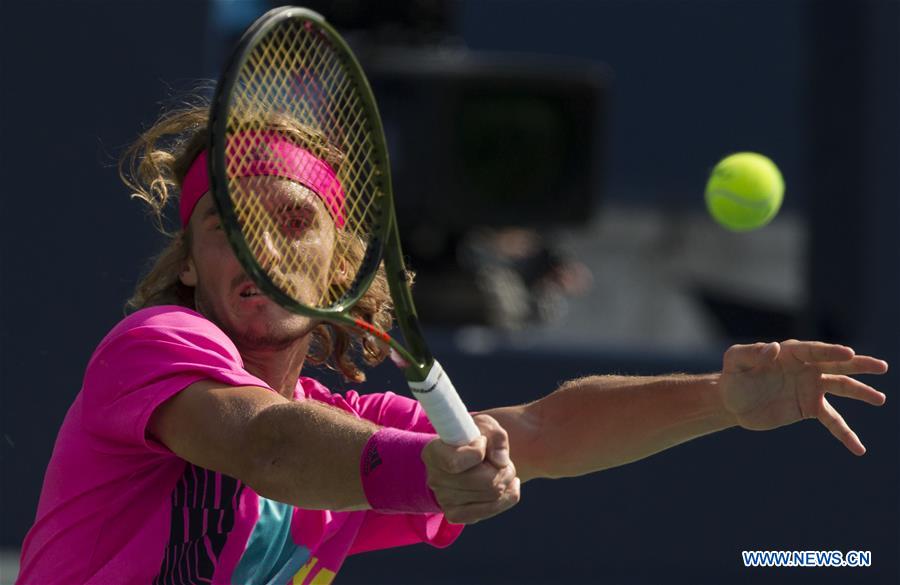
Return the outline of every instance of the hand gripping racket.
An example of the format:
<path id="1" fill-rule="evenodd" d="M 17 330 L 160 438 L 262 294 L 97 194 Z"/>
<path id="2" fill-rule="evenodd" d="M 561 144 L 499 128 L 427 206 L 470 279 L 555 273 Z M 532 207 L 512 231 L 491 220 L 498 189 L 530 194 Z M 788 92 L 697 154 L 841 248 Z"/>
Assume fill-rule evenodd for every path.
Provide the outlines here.
<path id="1" fill-rule="evenodd" d="M 394 209 L 388 153 L 379 113 L 368 81 L 348 45 L 321 15 L 303 8 L 281 7 L 264 14 L 243 34 L 217 86 L 211 110 L 208 167 L 212 191 L 224 230 L 243 268 L 265 295 L 292 312 L 353 327 L 388 344 L 403 369 L 410 387 L 442 440 L 455 446 L 473 441 L 480 433 L 445 372 L 431 354 L 420 331 L 403 260 Z M 405 346 L 373 325 L 350 315 L 350 310 L 369 288 L 382 261 Z"/>

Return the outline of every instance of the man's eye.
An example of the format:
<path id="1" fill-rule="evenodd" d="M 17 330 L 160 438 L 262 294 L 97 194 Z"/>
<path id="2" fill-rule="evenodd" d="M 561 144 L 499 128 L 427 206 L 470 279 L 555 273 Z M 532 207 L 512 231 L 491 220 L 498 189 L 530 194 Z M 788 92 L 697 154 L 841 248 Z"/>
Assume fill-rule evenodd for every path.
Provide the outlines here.
<path id="1" fill-rule="evenodd" d="M 282 227 L 286 233 L 295 233 L 307 230 L 310 226 L 309 218 L 305 216 L 289 216 L 284 219 L 282 223 Z"/>

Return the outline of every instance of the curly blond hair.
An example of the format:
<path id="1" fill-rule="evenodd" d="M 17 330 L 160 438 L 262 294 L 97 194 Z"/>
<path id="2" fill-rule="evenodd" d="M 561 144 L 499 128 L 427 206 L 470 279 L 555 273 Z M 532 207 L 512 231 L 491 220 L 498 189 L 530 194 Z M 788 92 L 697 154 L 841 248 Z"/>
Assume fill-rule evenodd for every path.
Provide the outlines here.
<path id="1" fill-rule="evenodd" d="M 202 100 L 197 100 L 164 114 L 125 151 L 119 161 L 119 176 L 132 192 L 131 197 L 146 203 L 150 215 L 157 227 L 169 240 L 162 252 L 154 259 L 148 272 L 141 278 L 126 305 L 126 312 L 164 304 L 174 304 L 194 309 L 194 289 L 183 284 L 179 276 L 189 256 L 191 237 L 190 228 L 170 230 L 165 227 L 165 208 L 180 195 L 182 182 L 191 164 L 200 152 L 208 147 L 207 125 L 210 107 Z M 358 352 L 367 365 L 377 365 L 387 356 L 389 349 L 375 338 L 350 327 L 324 323 L 314 329 L 309 360 L 316 365 L 324 365 L 339 372 L 349 381 L 359 382 L 366 379 L 353 357 Z M 393 321 L 393 304 L 382 265 L 369 289 L 351 310 L 352 316 L 383 330 L 389 330 Z M 325 160 L 336 168 L 343 158 L 340 152 L 326 144 L 319 134 L 288 118 L 267 116 L 266 125 L 301 145 L 314 144 Z M 354 238 L 338 248 L 349 265 L 358 267 L 365 252 L 365 244 L 357 238 L 339 230 L 337 238 Z M 332 286 L 346 289 L 349 282 L 333 282 Z M 334 279 L 347 279 L 353 276 L 336 273 Z M 407 277 L 412 283 L 412 272 Z"/>

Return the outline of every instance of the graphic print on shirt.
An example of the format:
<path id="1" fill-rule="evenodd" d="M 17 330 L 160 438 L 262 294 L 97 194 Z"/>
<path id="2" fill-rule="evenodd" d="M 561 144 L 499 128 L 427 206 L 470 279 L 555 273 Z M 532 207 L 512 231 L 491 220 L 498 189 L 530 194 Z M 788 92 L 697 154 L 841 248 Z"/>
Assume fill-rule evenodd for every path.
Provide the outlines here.
<path id="1" fill-rule="evenodd" d="M 294 509 L 290 505 L 258 496 L 258 518 L 249 537 L 239 563 L 230 577 L 231 582 L 247 585 L 281 585 L 294 582 L 293 577 L 304 567 L 318 559 L 310 558 L 310 550 L 294 543 L 291 533 L 291 525 Z"/>
<path id="2" fill-rule="evenodd" d="M 171 498 L 172 508 L 170 536 L 158 576 L 154 581 L 155 585 L 171 583 L 210 583 L 212 579 L 221 552 L 234 525 L 237 503 L 245 486 L 241 481 L 188 463 L 185 472 L 174 488 Z"/>

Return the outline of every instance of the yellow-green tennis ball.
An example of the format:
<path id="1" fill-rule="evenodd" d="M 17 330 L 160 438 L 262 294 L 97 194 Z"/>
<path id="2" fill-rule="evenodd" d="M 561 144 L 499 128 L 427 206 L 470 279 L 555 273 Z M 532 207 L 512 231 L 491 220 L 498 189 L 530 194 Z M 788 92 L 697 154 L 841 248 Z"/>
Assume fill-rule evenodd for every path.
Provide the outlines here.
<path id="1" fill-rule="evenodd" d="M 768 224 L 778 212 L 782 203 L 784 191 L 784 182 L 778 167 L 768 158 L 758 153 L 742 152 L 727 156 L 714 167 L 706 187 L 705 196 L 708 211 L 720 225 L 737 232 L 752 230 Z"/>

